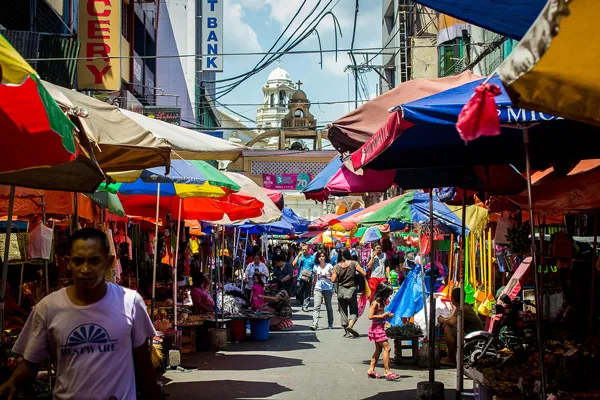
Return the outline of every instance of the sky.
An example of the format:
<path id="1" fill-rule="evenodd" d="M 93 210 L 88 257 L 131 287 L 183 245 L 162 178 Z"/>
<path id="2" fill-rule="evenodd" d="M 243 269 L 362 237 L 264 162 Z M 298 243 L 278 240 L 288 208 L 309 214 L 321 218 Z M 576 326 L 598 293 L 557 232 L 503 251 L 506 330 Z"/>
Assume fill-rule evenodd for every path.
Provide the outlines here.
<path id="1" fill-rule="evenodd" d="M 319 54 L 289 54 L 282 57 L 280 66 L 289 72 L 294 83 L 299 80 L 303 83 L 302 88 L 311 102 L 353 101 L 347 104 L 311 105 L 311 112 L 317 119 L 317 125 L 321 126 L 340 118 L 354 108 L 354 79 L 343 70 L 351 63 L 348 52 L 338 52 L 337 63 L 334 53 L 324 53 L 321 67 Z M 224 53 L 257 52 L 264 52 L 270 49 L 302 4 L 303 0 L 225 0 L 224 17 Z M 253 104 L 241 106 L 230 106 L 231 109 L 252 120 L 256 117 L 257 104 L 262 101 L 262 87 L 266 82 L 269 73 L 277 67 L 279 63 L 275 62 L 264 70 L 248 79 L 229 94 L 218 100 L 224 104 Z M 381 47 L 381 0 L 360 0 L 354 49 Z M 350 49 L 355 5 L 355 0 L 333 0 L 328 9 L 335 5 L 332 10 L 341 25 L 342 37 L 338 37 L 338 49 Z M 224 72 L 217 75 L 217 79 L 232 77 L 250 71 L 260 60 L 261 56 L 226 56 L 223 61 Z M 327 17 L 317 26 L 323 49 L 335 49 L 334 25 L 331 17 Z M 320 3 L 318 11 L 327 4 L 330 0 L 305 0 L 306 2 L 288 33 L 293 31 L 316 4 Z M 368 97 L 373 98 L 377 92 L 378 77 L 373 71 L 364 75 L 367 83 Z M 317 36 L 313 34 L 293 50 L 319 50 Z M 372 64 L 381 64 L 380 58 L 375 58 Z M 252 122 L 241 120 L 249 126 L 255 126 Z M 357 56 L 357 63 L 361 62 L 363 56 Z M 231 115 L 231 111 L 223 110 Z"/>

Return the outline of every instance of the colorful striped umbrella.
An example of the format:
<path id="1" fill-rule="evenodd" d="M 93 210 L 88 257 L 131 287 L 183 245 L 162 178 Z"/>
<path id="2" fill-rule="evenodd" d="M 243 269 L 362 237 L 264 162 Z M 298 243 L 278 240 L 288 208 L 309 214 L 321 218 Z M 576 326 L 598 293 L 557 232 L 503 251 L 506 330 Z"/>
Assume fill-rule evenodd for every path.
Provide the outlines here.
<path id="1" fill-rule="evenodd" d="M 5 150 L 3 155 L 0 159 L 0 173 L 24 170 L 38 167 L 62 164 L 74 160 L 77 154 L 77 147 L 73 134 L 74 126 L 43 86 L 36 72 L 11 45 L 4 36 L 0 35 L 0 125 L 2 129 L 2 145 Z"/>

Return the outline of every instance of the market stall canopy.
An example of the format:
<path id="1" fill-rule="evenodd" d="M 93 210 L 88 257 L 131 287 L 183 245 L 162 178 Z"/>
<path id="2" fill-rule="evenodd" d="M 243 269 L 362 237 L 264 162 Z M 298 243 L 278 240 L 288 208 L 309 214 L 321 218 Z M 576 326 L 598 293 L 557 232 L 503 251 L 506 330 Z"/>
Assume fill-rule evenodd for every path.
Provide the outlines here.
<path id="1" fill-rule="evenodd" d="M 550 162 L 568 162 L 578 159 L 600 158 L 600 148 L 595 144 L 600 134 L 600 128 L 536 112 L 514 108 L 504 89 L 495 99 L 497 104 L 501 126 L 501 134 L 497 136 L 485 136 L 472 141 L 466 146 L 456 130 L 456 122 L 463 107 L 470 99 L 475 89 L 484 80 L 479 80 L 407 104 L 399 105 L 376 135 L 352 155 L 352 167 L 356 169 L 367 167 L 375 169 L 461 167 L 468 165 L 482 165 L 505 164 L 522 165 L 525 159 L 522 128 L 523 124 L 530 123 L 529 132 L 533 169 L 547 168 Z M 490 83 L 502 86 L 499 77 L 492 77 Z"/>
<path id="2" fill-rule="evenodd" d="M 282 192 L 266 188 L 263 187 L 262 189 L 264 193 L 266 193 L 272 201 L 276 204 L 279 209 L 279 210 L 283 210 L 285 206 L 285 202 L 284 197 Z"/>
<path id="3" fill-rule="evenodd" d="M 326 201 L 329 197 L 326 187 L 331 179 L 340 169 L 344 165 L 340 157 L 336 156 L 331 160 L 323 170 L 316 175 L 302 191 L 306 199 L 318 201 L 322 202 Z"/>
<path id="4" fill-rule="evenodd" d="M 515 106 L 538 111 L 600 126 L 600 84 L 597 73 L 600 57 L 597 46 L 600 41 L 600 31 L 597 26 L 600 16 L 600 8 L 597 0 L 549 0 L 525 36 L 499 68 L 499 74 Z M 565 54 L 573 55 L 565 58 Z"/>
<path id="5" fill-rule="evenodd" d="M 364 219 L 359 224 L 366 227 L 377 225 L 389 224 L 391 231 L 395 231 L 403 229 L 407 224 L 411 226 L 415 223 L 422 224 L 429 223 L 430 215 L 430 202 L 429 195 L 418 191 L 414 191 L 401 196 Z M 461 232 L 461 220 L 444 204 L 434 199 L 433 204 L 434 219 L 437 223 L 448 228 L 456 233 Z"/>
<path id="6" fill-rule="evenodd" d="M 152 195 L 157 193 L 159 183 L 161 183 L 161 196 L 178 196 L 182 198 L 191 197 L 219 197 L 239 190 L 240 186 L 223 173 L 204 161 L 198 160 L 171 160 L 169 174 L 165 174 L 165 169 L 161 167 L 146 169 L 139 171 L 131 171 L 110 175 L 118 183 L 103 184 L 100 189 L 127 195 Z"/>
<path id="7" fill-rule="evenodd" d="M 459 1 L 453 0 L 415 0 L 415 2 L 430 8 L 441 13 L 454 17 L 477 26 L 513 39 L 520 40 L 525 34 L 544 6 L 546 0 L 463 0 Z"/>
<path id="8" fill-rule="evenodd" d="M 240 194 L 245 194 L 256 199 L 263 204 L 262 211 L 260 214 L 249 217 L 248 221 L 243 221 L 244 223 L 261 224 L 269 223 L 277 221 L 282 218 L 282 213 L 265 192 L 253 180 L 242 174 L 231 172 L 224 172 L 222 173 L 240 186 Z M 230 225 L 244 218 L 231 219 L 227 217 L 212 222 L 215 224 L 224 225 Z"/>
<path id="9" fill-rule="evenodd" d="M 531 179 L 538 178 L 533 182 L 532 189 L 533 206 L 535 212 L 547 215 L 560 215 L 572 212 L 600 210 L 600 159 L 582 161 L 567 174 L 562 174 L 551 168 Z M 527 208 L 528 203 L 526 194 L 508 197 L 522 208 Z"/>
<path id="10" fill-rule="evenodd" d="M 160 166 L 165 166 L 169 165 L 171 148 L 169 143 L 152 134 L 150 131 L 122 113 L 117 107 L 78 92 L 43 81 L 44 86 L 50 94 L 64 109 L 83 109 L 87 117 L 76 116 L 78 122 L 94 147 L 98 147 L 99 151 L 94 151 L 95 158 L 105 172 L 110 172 L 141 169 Z"/>
<path id="11" fill-rule="evenodd" d="M 181 158 L 192 160 L 235 160 L 241 155 L 243 151 L 251 149 L 244 146 L 227 141 L 204 133 L 200 131 L 196 131 L 155 119 L 150 118 L 127 110 L 121 109 L 122 113 L 136 122 L 141 126 L 151 132 L 158 138 L 166 141 Z"/>
<path id="12" fill-rule="evenodd" d="M 0 33 L 0 126 L 2 126 L 2 145 L 5 150 L 0 160 L 0 172 L 4 173 L 39 167 L 43 167 L 70 162 L 75 158 L 77 151 L 77 146 L 73 132 L 75 127 L 48 93 L 40 82 L 36 72 Z"/>
<path id="13" fill-rule="evenodd" d="M 518 194 L 526 188 L 526 181 L 520 173 L 510 165 L 479 166 L 431 168 L 404 168 L 392 170 L 381 170 L 365 169 L 360 176 L 353 172 L 335 158 L 330 164 L 339 162 L 340 166 L 327 181 L 327 173 L 333 171 L 325 169 L 319 173 L 309 185 L 311 192 L 304 192 L 307 199 L 325 201 L 331 196 L 347 196 L 355 193 L 376 192 L 385 192 L 393 186 L 397 185 L 404 189 L 416 189 L 426 187 L 437 187 L 452 186 L 459 182 L 464 182 L 466 173 L 467 189 L 492 194 Z"/>
<path id="14" fill-rule="evenodd" d="M 328 128 L 329 139 L 334 147 L 341 153 L 356 151 L 372 137 L 389 118 L 389 109 L 399 104 L 408 102 L 440 92 L 466 83 L 481 78 L 468 70 L 459 75 L 434 79 L 415 79 L 398 84 L 395 88 L 376 98 L 367 102 L 360 107 L 332 123 Z"/>
<path id="15" fill-rule="evenodd" d="M 32 215 L 41 215 L 43 210 L 42 203 L 42 196 L 46 214 L 61 218 L 73 215 L 75 210 L 74 199 L 75 193 L 60 191 L 29 189 L 16 186 L 15 195 L 14 210 L 13 215 L 16 217 L 26 217 Z M 78 215 L 82 218 L 92 221 L 99 221 L 98 209 L 92 206 L 92 200 L 83 194 L 77 193 Z M 0 185 L 0 200 L 7 200 L 9 196 L 10 186 Z M 7 215 L 8 209 L 8 201 L 0 201 L 0 215 Z"/>
<path id="16" fill-rule="evenodd" d="M 282 211 L 283 217 L 289 222 L 293 225 L 296 234 L 308 231 L 309 221 L 302 217 L 298 215 L 290 208 L 284 207 Z"/>
<path id="17" fill-rule="evenodd" d="M 333 221 L 339 222 L 339 221 L 349 217 L 363 210 L 359 208 L 348 212 L 344 214 L 340 215 L 332 214 L 326 214 L 314 220 L 308 227 L 309 230 L 320 230 L 327 229 Z"/>
<path id="18" fill-rule="evenodd" d="M 184 198 L 181 202 L 181 219 L 188 220 L 219 221 L 226 217 L 231 221 L 244 220 L 250 218 L 258 217 L 262 215 L 263 203 L 255 198 L 241 193 L 227 195 L 219 198 Z M 120 200 L 127 215 L 153 218 L 156 214 L 157 199 L 155 195 L 119 195 Z M 180 198 L 176 196 L 161 197 L 159 205 L 159 217 L 164 218 L 168 212 L 173 216 L 177 216 L 179 211 Z"/>
<path id="19" fill-rule="evenodd" d="M 338 223 L 331 226 L 330 229 L 334 230 L 343 231 L 350 231 L 354 229 L 362 220 L 371 215 L 378 210 L 395 201 L 403 196 L 396 196 L 389 199 L 379 202 L 360 211 L 346 218 Z"/>

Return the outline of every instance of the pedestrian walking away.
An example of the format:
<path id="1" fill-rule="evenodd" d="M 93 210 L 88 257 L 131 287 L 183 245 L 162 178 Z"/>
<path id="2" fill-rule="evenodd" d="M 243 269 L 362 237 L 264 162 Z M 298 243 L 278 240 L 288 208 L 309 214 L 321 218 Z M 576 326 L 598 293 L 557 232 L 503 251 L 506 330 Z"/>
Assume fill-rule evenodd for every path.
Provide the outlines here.
<path id="1" fill-rule="evenodd" d="M 332 273 L 332 282 L 336 284 L 338 297 L 338 304 L 341 320 L 341 324 L 345 331 L 344 337 L 350 338 L 359 336 L 358 332 L 353 328 L 358 318 L 357 279 L 357 273 L 366 278 L 366 273 L 360 265 L 356 262 L 348 249 L 345 249 L 341 255 L 343 261 L 335 266 Z"/>
<path id="2" fill-rule="evenodd" d="M 377 379 L 384 378 L 389 381 L 398 380 L 400 376 L 390 370 L 390 355 L 391 349 L 388 338 L 385 331 L 385 323 L 387 319 L 393 318 L 393 313 L 384 311 L 389 299 L 393 292 L 393 288 L 389 282 L 383 280 L 377 287 L 372 299 L 369 314 L 369 318 L 372 322 L 368 332 L 369 340 L 375 343 L 375 351 L 371 357 L 370 366 L 367 374 L 369 378 Z M 384 376 L 380 375 L 375 372 L 376 365 L 382 352 L 383 350 Z"/>
<path id="3" fill-rule="evenodd" d="M 315 254 L 316 264 L 314 268 L 314 299 L 313 322 L 310 328 L 317 331 L 321 308 L 323 302 L 324 300 L 327 312 L 328 328 L 332 330 L 334 318 L 332 302 L 333 292 L 333 284 L 331 280 L 333 266 L 328 262 L 325 252 L 320 251 Z"/>
<path id="4" fill-rule="evenodd" d="M 30 315 L 13 348 L 23 359 L 9 380 L 0 387 L 0 398 L 16 399 L 25 381 L 36 377 L 40 364 L 51 358 L 56 360 L 56 383 L 53 393 L 53 399 L 115 399 L 136 400 L 136 382 L 144 399 L 162 399 L 151 358 L 150 341 L 156 334 L 141 296 L 136 292 L 105 281 L 105 275 L 115 259 L 109 255 L 110 245 L 105 233 L 95 228 L 85 228 L 74 233 L 71 237 L 69 246 L 70 254 L 68 267 L 73 277 L 73 285 L 50 294 L 41 300 Z"/>
<path id="5" fill-rule="evenodd" d="M 313 270 L 315 263 L 315 258 L 309 254 L 309 249 L 307 245 L 303 245 L 302 250 L 294 260 L 293 265 L 298 267 L 297 287 L 296 296 L 297 303 L 302 307 L 302 311 L 307 312 L 310 304 L 313 278 Z"/>

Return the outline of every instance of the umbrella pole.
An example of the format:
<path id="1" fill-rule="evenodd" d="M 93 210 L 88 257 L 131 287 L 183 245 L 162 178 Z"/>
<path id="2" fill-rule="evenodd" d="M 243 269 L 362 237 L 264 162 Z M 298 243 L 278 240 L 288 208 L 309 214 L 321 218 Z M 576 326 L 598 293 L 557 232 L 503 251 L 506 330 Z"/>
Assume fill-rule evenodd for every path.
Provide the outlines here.
<path id="1" fill-rule="evenodd" d="M 48 260 L 44 260 L 43 262 L 45 278 L 46 294 L 47 296 L 49 293 L 49 289 L 50 291 L 49 284 L 48 262 Z M 42 217 L 42 221 L 44 225 L 47 223 L 45 200 L 44 196 L 40 196 L 41 198 Z"/>
<path id="2" fill-rule="evenodd" d="M 225 228 L 226 227 L 222 226 L 221 255 L 221 266 L 222 270 L 221 277 L 222 278 L 221 283 L 222 286 L 221 291 L 222 296 L 221 299 L 221 306 L 222 324 L 224 324 L 224 296 L 225 292 L 224 288 L 225 278 L 225 251 L 226 247 L 225 236 Z"/>
<path id="3" fill-rule="evenodd" d="M 18 300 L 18 304 L 20 307 L 21 303 L 22 295 L 22 290 L 24 274 L 24 267 L 25 263 L 21 263 L 20 280 L 19 289 Z"/>
<path id="4" fill-rule="evenodd" d="M 429 322 L 429 381 L 432 384 L 435 380 L 435 312 L 434 287 L 436 273 L 436 267 L 434 264 L 435 253 L 434 244 L 434 224 L 433 201 L 433 189 L 430 189 L 429 193 L 430 207 L 430 274 L 430 283 L 429 288 L 430 292 L 429 299 L 430 303 Z"/>
<path id="5" fill-rule="evenodd" d="M 178 261 L 180 242 L 181 214 L 182 200 L 180 197 L 179 200 L 178 219 L 177 226 L 176 242 L 175 259 L 173 271 L 173 292 L 174 314 L 174 322 L 173 324 L 176 331 L 177 331 L 177 323 L 178 319 L 177 310 L 177 298 L 178 282 L 177 278 L 178 266 Z"/>
<path id="6" fill-rule="evenodd" d="M 5 237 L 4 252 L 3 257 L 2 280 L 0 287 L 0 341 L 4 342 L 4 331 L 5 309 L 6 286 L 8 270 L 8 262 L 10 246 L 10 238 L 12 227 L 13 212 L 15 196 L 15 186 L 11 184 L 7 220 L 7 225 Z"/>
<path id="7" fill-rule="evenodd" d="M 154 322 L 155 301 L 156 283 L 156 276 L 158 257 L 159 248 L 158 243 L 159 219 L 160 191 L 160 183 L 158 183 L 157 186 L 156 216 L 155 223 L 155 239 L 154 260 L 153 264 L 152 285 L 151 310 L 151 318 Z"/>
<path id="8" fill-rule="evenodd" d="M 542 339 L 542 316 L 540 312 L 542 302 L 541 291 L 537 269 L 536 248 L 535 239 L 534 218 L 532 192 L 530 151 L 529 132 L 529 128 L 523 129 L 523 138 L 525 150 L 526 162 L 526 176 L 527 182 L 528 208 L 530 219 L 531 250 L 532 264 L 534 276 L 535 290 L 536 306 L 540 308 L 536 310 L 536 315 L 537 351 L 538 349 L 541 389 L 541 398 L 546 399 L 546 382 L 544 362 L 543 344 Z"/>
<path id="9" fill-rule="evenodd" d="M 244 276 L 246 265 L 245 266 L 246 259 L 248 242 L 249 238 L 249 230 L 247 230 L 246 233 L 246 237 L 243 250 L 241 264 L 242 271 L 241 274 L 241 282 L 240 286 L 243 291 L 244 288 Z"/>
<path id="10" fill-rule="evenodd" d="M 592 264 L 591 288 L 590 299 L 591 299 L 590 310 L 589 342 L 589 348 L 591 352 L 592 347 L 594 328 L 595 299 L 595 285 L 596 273 L 597 251 L 598 225 L 598 214 L 594 214 L 594 239 L 593 243 Z"/>
<path id="11" fill-rule="evenodd" d="M 459 308 L 457 311 L 457 341 L 456 346 L 457 350 L 456 359 L 457 365 L 456 388 L 456 399 L 462 399 L 464 366 L 463 354 L 464 340 L 464 318 L 463 313 L 465 305 L 464 279 L 465 267 L 465 248 L 464 248 L 466 232 L 466 200 L 467 192 L 466 188 L 467 182 L 467 173 L 465 168 L 462 192 L 463 196 L 462 203 L 462 210 L 461 239 L 460 237 L 461 244 L 459 248 L 459 259 L 457 264 L 458 274 L 458 281 L 456 287 L 460 287 L 460 303 Z"/>

